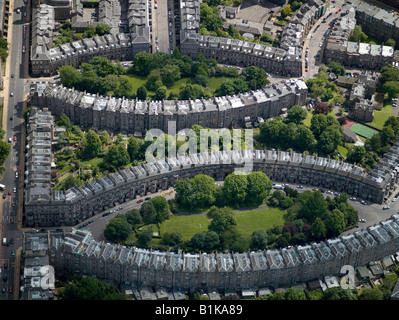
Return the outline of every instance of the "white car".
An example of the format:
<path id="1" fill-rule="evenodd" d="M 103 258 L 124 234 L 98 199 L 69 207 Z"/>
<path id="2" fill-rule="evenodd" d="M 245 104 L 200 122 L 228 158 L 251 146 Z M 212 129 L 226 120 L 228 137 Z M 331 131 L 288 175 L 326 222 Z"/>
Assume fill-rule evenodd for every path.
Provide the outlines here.
<path id="1" fill-rule="evenodd" d="M 16 193 L 16 187 L 14 187 L 13 190 L 14 193 Z"/>

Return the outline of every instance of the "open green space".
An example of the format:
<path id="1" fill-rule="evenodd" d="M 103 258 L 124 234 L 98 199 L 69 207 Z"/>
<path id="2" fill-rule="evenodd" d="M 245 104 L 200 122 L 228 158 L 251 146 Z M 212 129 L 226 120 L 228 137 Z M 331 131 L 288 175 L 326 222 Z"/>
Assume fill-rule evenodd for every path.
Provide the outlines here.
<path id="1" fill-rule="evenodd" d="M 133 88 L 132 93 L 136 93 L 138 88 L 142 86 L 145 86 L 146 82 L 146 77 L 133 74 L 128 74 L 127 76 Z M 207 87 L 213 94 L 224 80 L 231 79 L 232 78 L 222 76 L 220 77 L 214 77 L 210 78 Z M 167 95 L 168 97 L 171 91 L 179 91 L 179 89 L 186 85 L 190 78 L 183 78 L 176 81 L 172 86 L 167 89 Z M 151 97 L 155 95 L 155 92 L 151 91 L 152 90 L 147 90 L 148 97 Z M 195 80 L 191 79 L 192 83 Z"/>
<path id="2" fill-rule="evenodd" d="M 253 231 L 261 229 L 266 230 L 273 227 L 275 225 L 283 225 L 284 223 L 283 215 L 285 214 L 285 211 L 279 208 L 263 208 L 265 209 L 260 209 L 237 212 L 235 216 L 237 223 L 237 227 L 239 232 L 245 235 L 251 235 Z"/>
<path id="3" fill-rule="evenodd" d="M 182 234 L 182 240 L 187 240 L 191 239 L 193 235 L 199 232 L 206 232 L 209 224 L 212 220 L 204 214 L 197 214 L 195 215 L 175 215 L 171 216 L 169 220 L 166 220 L 160 225 L 161 235 L 167 233 L 176 232 Z"/>
<path id="4" fill-rule="evenodd" d="M 385 122 L 389 117 L 393 115 L 393 108 L 391 104 L 387 104 L 379 111 L 380 110 L 375 110 L 374 113 L 374 118 L 373 122 L 365 123 L 368 125 L 379 130 L 382 130 L 383 127 Z"/>
<path id="5" fill-rule="evenodd" d="M 238 231 L 244 235 L 249 236 L 256 230 L 262 229 L 266 230 L 273 227 L 275 225 L 283 225 L 284 221 L 283 216 L 285 211 L 278 208 L 265 208 L 261 209 L 257 209 L 238 212 L 234 216 L 236 219 Z M 206 232 L 211 220 L 204 214 L 196 214 L 192 215 L 172 215 L 169 220 L 166 220 L 160 225 L 161 235 L 165 233 L 177 232 L 181 234 L 183 241 L 191 239 L 193 235 L 199 232 Z"/>

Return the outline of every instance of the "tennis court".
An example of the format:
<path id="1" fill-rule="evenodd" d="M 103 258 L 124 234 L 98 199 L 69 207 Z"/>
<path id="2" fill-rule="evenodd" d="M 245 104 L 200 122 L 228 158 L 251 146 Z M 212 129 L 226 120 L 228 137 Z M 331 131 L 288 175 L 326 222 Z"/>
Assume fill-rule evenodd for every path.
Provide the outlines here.
<path id="1" fill-rule="evenodd" d="M 379 132 L 366 126 L 362 125 L 358 123 L 354 123 L 349 129 L 358 135 L 366 138 L 369 139 L 375 134 Z"/>

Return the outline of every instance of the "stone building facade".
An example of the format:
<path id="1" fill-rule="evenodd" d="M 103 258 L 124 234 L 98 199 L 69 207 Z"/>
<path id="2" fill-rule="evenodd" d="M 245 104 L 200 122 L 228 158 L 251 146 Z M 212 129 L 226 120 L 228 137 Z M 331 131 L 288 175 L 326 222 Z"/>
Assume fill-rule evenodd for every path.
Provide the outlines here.
<path id="1" fill-rule="evenodd" d="M 353 42 L 349 41 L 349 37 L 356 24 L 361 25 L 362 29 L 366 34 L 384 42 L 391 38 L 397 41 L 399 34 L 397 24 L 399 17 L 396 13 L 391 12 L 384 8 L 383 4 L 360 0 L 351 0 L 349 3 L 343 6 L 338 20 L 329 32 L 324 48 L 323 61 L 327 64 L 333 61 L 352 68 L 379 70 L 385 65 L 392 64 L 398 60 L 399 56 L 399 51 L 392 46 Z"/>
<path id="2" fill-rule="evenodd" d="M 32 40 L 30 54 L 30 67 L 32 76 L 47 76 L 55 74 L 60 67 L 66 65 L 70 65 L 76 68 L 82 63 L 90 61 L 94 57 L 99 56 L 114 60 L 125 61 L 132 60 L 137 53 L 141 51 L 149 52 L 151 39 L 150 30 L 150 20 L 147 0 L 130 0 L 128 6 L 127 20 L 128 22 L 128 32 L 114 32 L 106 35 L 74 41 L 53 47 L 53 42 L 55 27 L 55 23 L 57 8 L 49 5 L 37 5 L 32 8 Z M 78 28 L 75 17 L 82 17 L 78 13 L 82 5 L 78 3 L 76 7 L 72 5 L 70 16 L 72 20 L 74 28 Z M 102 15 L 101 21 L 107 21 L 105 16 L 110 15 L 110 20 L 115 20 L 113 7 L 108 10 L 104 10 L 104 16 Z"/>
<path id="3" fill-rule="evenodd" d="M 258 117 L 262 117 L 266 119 L 278 116 L 284 108 L 288 108 L 294 105 L 304 105 L 307 97 L 307 87 L 302 80 L 287 80 L 257 90 L 231 96 L 227 96 L 204 99 L 181 101 L 168 100 L 158 101 L 142 101 L 94 95 L 55 85 L 43 85 L 43 83 L 35 83 L 31 85 L 31 92 L 30 105 L 48 108 L 57 119 L 63 112 L 69 117 L 72 123 L 88 128 L 99 130 L 107 129 L 128 134 L 142 134 L 147 130 L 156 128 L 168 132 L 168 121 L 175 121 L 177 125 L 177 130 L 190 128 L 195 124 L 211 128 L 220 128 L 243 127 L 248 120 L 253 121 Z"/>
<path id="4" fill-rule="evenodd" d="M 119 171 L 81 186 L 65 190 L 49 190 L 48 194 L 36 196 L 33 192 L 36 186 L 25 186 L 24 224 L 30 227 L 37 226 L 48 227 L 53 226 L 74 225 L 114 206 L 147 194 L 153 193 L 173 187 L 178 179 L 191 178 L 199 174 L 206 174 L 217 180 L 222 180 L 236 169 L 243 170 L 246 164 L 253 164 L 252 171 L 263 171 L 271 180 L 299 184 L 310 185 L 342 192 L 374 202 L 381 203 L 391 190 L 396 188 L 398 177 L 390 174 L 396 169 L 392 169 L 392 159 L 386 160 L 382 159 L 381 164 L 374 170 L 367 174 L 360 168 L 354 165 L 331 159 L 289 152 L 257 150 L 253 151 L 243 150 L 185 155 L 179 155 Z M 395 145 L 387 157 L 398 157 L 394 151 L 399 147 Z M 33 174 L 28 170 L 27 175 Z"/>
<path id="5" fill-rule="evenodd" d="M 34 238 L 37 243 L 45 243 L 49 263 L 55 270 L 72 272 L 88 276 L 92 276 L 116 285 L 129 284 L 135 288 L 149 287 L 170 290 L 176 289 L 192 293 L 201 290 L 214 290 L 223 293 L 227 290 L 239 291 L 246 288 L 265 288 L 276 289 L 323 278 L 328 275 L 340 275 L 341 269 L 345 264 L 355 268 L 364 266 L 373 261 L 378 261 L 395 254 L 399 251 L 399 216 L 394 214 L 391 218 L 376 225 L 355 232 L 351 234 L 320 242 L 289 247 L 240 253 L 190 253 L 153 250 L 124 246 L 96 241 L 92 238 L 91 233 L 85 230 L 74 229 L 70 232 L 50 231 L 42 234 L 28 233 L 23 237 L 29 245 Z"/>

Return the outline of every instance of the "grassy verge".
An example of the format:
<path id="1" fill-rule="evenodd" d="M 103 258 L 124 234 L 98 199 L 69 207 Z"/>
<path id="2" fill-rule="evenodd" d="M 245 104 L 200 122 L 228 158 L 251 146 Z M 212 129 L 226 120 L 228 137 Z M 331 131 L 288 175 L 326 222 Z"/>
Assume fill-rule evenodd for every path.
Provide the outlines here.
<path id="1" fill-rule="evenodd" d="M 283 225 L 284 223 L 283 215 L 285 214 L 285 211 L 278 208 L 264 208 L 262 209 L 257 209 L 238 212 L 235 215 L 238 231 L 245 236 L 250 236 L 253 231 L 261 229 L 267 230 L 275 225 Z M 173 215 L 169 220 L 165 220 L 160 226 L 161 231 L 161 235 L 167 232 L 177 232 L 181 234 L 183 241 L 191 239 L 193 235 L 199 232 L 206 232 L 211 221 L 205 214 L 194 214 L 192 215 Z"/>
<path id="2" fill-rule="evenodd" d="M 374 118 L 373 122 L 365 123 L 368 125 L 379 130 L 382 130 L 383 127 L 385 122 L 389 117 L 393 115 L 393 108 L 391 104 L 388 104 L 384 106 L 381 111 L 376 110 L 375 112 L 374 110 Z"/>

